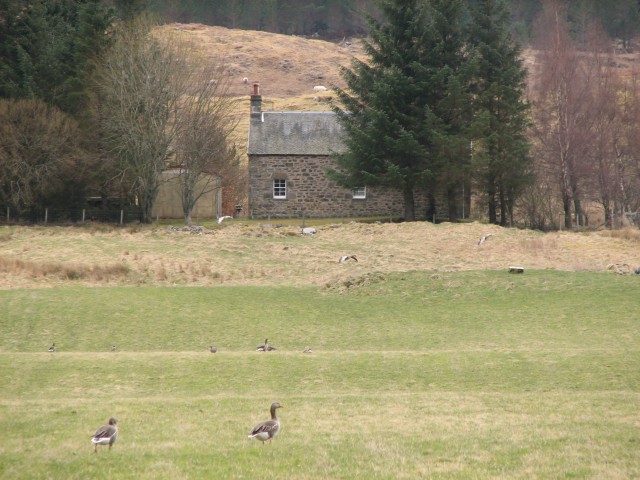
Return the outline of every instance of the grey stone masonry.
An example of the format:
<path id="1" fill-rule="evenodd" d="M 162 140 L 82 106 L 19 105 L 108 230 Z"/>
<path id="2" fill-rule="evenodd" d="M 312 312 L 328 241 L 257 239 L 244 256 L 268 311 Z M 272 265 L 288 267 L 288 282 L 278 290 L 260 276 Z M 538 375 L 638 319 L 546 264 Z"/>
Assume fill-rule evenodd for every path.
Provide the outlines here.
<path id="1" fill-rule="evenodd" d="M 352 191 L 339 186 L 327 178 L 326 169 L 334 164 L 331 156 L 289 155 L 249 155 L 249 194 L 250 216 L 254 218 L 300 218 L 378 216 L 403 216 L 403 200 L 399 192 L 380 187 L 367 187 L 365 199 L 354 199 Z M 273 186 L 274 180 L 286 180 L 286 198 L 274 198 Z"/>

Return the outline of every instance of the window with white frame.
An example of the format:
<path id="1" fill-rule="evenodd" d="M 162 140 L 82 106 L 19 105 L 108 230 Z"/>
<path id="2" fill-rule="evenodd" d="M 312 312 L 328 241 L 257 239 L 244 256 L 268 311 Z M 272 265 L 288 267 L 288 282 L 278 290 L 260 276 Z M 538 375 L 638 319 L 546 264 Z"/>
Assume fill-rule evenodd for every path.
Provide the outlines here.
<path id="1" fill-rule="evenodd" d="M 280 199 L 286 199 L 286 180 L 284 179 L 274 179 L 273 182 L 273 198 Z"/>
<path id="2" fill-rule="evenodd" d="M 365 199 L 366 197 L 366 187 L 357 187 L 353 189 L 352 194 L 352 198 L 355 199 Z"/>

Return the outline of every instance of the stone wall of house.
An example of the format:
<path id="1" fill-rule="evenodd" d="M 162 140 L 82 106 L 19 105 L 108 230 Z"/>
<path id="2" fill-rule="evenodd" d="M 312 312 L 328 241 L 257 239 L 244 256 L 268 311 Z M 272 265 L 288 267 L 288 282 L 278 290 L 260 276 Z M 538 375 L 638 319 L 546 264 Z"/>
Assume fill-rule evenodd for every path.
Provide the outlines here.
<path id="1" fill-rule="evenodd" d="M 307 156 L 249 155 L 249 217 L 254 218 L 297 218 L 387 216 L 399 217 L 403 215 L 403 200 L 400 192 L 380 187 L 367 187 L 366 199 L 353 199 L 352 191 L 339 186 L 328 179 L 325 173 L 327 168 L 333 165 L 331 156 Z M 286 179 L 287 194 L 285 199 L 273 199 L 273 183 L 274 179 Z M 424 197 L 416 198 L 416 215 L 426 211 L 426 203 Z"/>

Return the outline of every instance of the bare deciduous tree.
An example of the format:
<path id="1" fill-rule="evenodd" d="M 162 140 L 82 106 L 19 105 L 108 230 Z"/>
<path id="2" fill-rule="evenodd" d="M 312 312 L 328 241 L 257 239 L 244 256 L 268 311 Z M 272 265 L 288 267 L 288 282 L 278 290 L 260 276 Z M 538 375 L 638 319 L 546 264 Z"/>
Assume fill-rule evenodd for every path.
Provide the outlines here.
<path id="1" fill-rule="evenodd" d="M 97 87 L 97 98 L 96 109 L 105 147 L 118 162 L 123 181 L 127 182 L 141 209 L 141 222 L 151 221 L 151 212 L 160 184 L 160 175 L 171 153 L 171 145 L 175 132 L 175 124 L 171 123 L 172 114 L 178 107 L 179 96 L 175 84 L 174 71 L 179 60 L 171 45 L 159 41 L 151 35 L 152 23 L 145 17 L 121 26 L 116 35 L 114 45 L 103 60 L 96 79 Z"/>
<path id="2" fill-rule="evenodd" d="M 199 197 L 218 187 L 216 176 L 235 159 L 234 150 L 229 145 L 228 138 L 235 125 L 230 119 L 231 102 L 226 95 L 222 61 L 208 59 L 199 63 L 192 61 L 194 53 L 176 32 L 152 32 L 153 23 L 148 17 L 140 17 L 118 29 L 113 49 L 106 55 L 97 76 L 96 113 L 103 132 L 105 147 L 118 162 L 122 181 L 129 186 L 141 209 L 141 222 L 150 223 L 152 210 L 161 182 L 161 172 L 170 165 L 179 167 L 185 222 L 190 222 L 191 211 Z"/>
<path id="3" fill-rule="evenodd" d="M 535 123 L 534 132 L 538 159 L 544 163 L 548 174 L 554 175 L 559 184 L 565 227 L 570 228 L 573 224 L 573 211 L 578 215 L 582 214 L 583 183 L 585 178 L 584 159 L 593 126 L 593 118 L 590 114 L 591 80 L 568 33 L 564 10 L 558 0 L 546 0 L 540 24 L 545 30 L 539 31 L 538 37 L 544 39 L 540 53 L 540 75 L 533 88 L 533 114 Z"/>
<path id="4" fill-rule="evenodd" d="M 229 140 L 238 121 L 233 116 L 233 98 L 226 95 L 228 84 L 223 63 L 220 61 L 193 73 L 190 83 L 193 89 L 182 99 L 178 119 L 179 128 L 175 143 L 175 161 L 180 173 L 179 180 L 185 224 L 190 224 L 192 211 L 197 201 L 205 194 L 221 189 L 225 176 L 233 177 L 239 160 L 235 148 Z"/>
<path id="5" fill-rule="evenodd" d="M 613 211 L 621 217 L 625 212 L 640 212 L 640 71 L 638 67 L 634 67 L 632 74 L 626 81 L 622 82 L 618 97 L 618 102 L 620 109 L 620 120 L 614 140 L 615 158 L 614 178 L 617 194 L 614 200 Z"/>
<path id="6" fill-rule="evenodd" d="M 74 168 L 80 155 L 77 140 L 79 136 L 78 126 L 73 119 L 56 108 L 36 99 L 0 101 L 0 201 L 20 212 L 39 205 L 60 185 L 59 180 L 64 174 L 73 175 Z"/>
<path id="7" fill-rule="evenodd" d="M 610 45 L 610 41 L 599 26 L 592 24 L 587 29 L 586 48 L 584 61 L 592 79 L 590 96 L 584 100 L 590 102 L 589 115 L 592 120 L 592 134 L 588 142 L 590 149 L 585 153 L 588 164 L 587 186 L 593 198 L 602 205 L 605 219 L 605 225 L 611 227 L 614 203 L 617 196 L 617 191 L 615 179 L 616 163 L 616 145 L 620 145 L 618 132 L 621 127 L 621 112 L 617 97 L 621 86 L 613 67 L 613 60 Z"/>

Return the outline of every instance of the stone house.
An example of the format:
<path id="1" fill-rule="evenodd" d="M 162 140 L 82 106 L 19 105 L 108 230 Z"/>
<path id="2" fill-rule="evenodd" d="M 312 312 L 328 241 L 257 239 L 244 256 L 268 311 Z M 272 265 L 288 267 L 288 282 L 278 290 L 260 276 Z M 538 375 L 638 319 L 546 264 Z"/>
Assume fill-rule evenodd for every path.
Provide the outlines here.
<path id="1" fill-rule="evenodd" d="M 403 215 L 403 200 L 400 192 L 382 187 L 371 187 L 364 185 L 353 190 L 343 188 L 327 178 L 326 169 L 333 164 L 332 153 L 344 150 L 342 129 L 334 112 L 272 111 L 263 111 L 259 86 L 255 83 L 251 103 L 248 148 L 248 214 L 250 218 L 297 218 L 386 216 L 398 217 Z M 417 212 L 420 205 L 416 205 Z"/>

